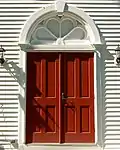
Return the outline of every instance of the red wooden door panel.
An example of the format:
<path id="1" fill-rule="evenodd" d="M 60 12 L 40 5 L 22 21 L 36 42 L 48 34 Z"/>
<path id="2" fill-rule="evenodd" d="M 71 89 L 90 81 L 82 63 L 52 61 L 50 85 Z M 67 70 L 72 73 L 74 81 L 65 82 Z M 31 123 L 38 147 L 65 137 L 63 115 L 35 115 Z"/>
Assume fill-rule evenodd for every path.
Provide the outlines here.
<path id="1" fill-rule="evenodd" d="M 45 143 L 54 142 L 59 142 L 59 100 L 60 96 L 59 91 L 59 63 L 59 55 L 56 53 L 52 54 L 48 53 L 42 54 L 44 53 L 28 53 L 27 56 L 27 95 L 26 124 L 26 143 L 37 142 L 42 143 L 47 142 Z"/>
<path id="2" fill-rule="evenodd" d="M 87 143 L 94 142 L 94 82 L 93 59 L 93 54 L 89 53 L 85 54 L 86 53 L 65 53 L 63 54 L 62 67 L 63 76 L 62 83 L 62 93 L 64 93 L 64 95 L 65 99 L 61 100 L 63 101 L 64 112 L 63 117 L 64 115 L 64 132 L 62 136 L 63 137 L 62 142 L 69 143 L 75 143 L 73 142 L 81 143 L 85 142 Z"/>
<path id="3" fill-rule="evenodd" d="M 27 53 L 27 94 L 26 117 L 26 143 L 58 143 L 83 143 L 83 142 L 87 143 L 94 142 L 94 86 L 93 55 L 92 53 Z"/>

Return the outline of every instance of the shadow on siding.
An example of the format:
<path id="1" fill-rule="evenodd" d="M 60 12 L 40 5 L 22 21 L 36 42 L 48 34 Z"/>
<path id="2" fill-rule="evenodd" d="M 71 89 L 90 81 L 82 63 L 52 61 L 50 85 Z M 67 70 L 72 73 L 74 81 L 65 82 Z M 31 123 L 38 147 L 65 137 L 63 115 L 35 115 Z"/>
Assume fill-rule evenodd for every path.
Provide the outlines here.
<path id="1" fill-rule="evenodd" d="M 18 96 L 17 86 L 15 90 L 11 88 L 12 87 L 7 88 L 7 82 L 10 82 L 12 86 L 12 83 L 17 82 L 21 84 L 22 87 L 23 82 L 20 81 L 20 70 L 21 72 L 20 68 L 13 62 L 7 61 L 5 62 L 3 67 L 6 69 L 4 73 L 4 77 L 6 78 L 10 76 L 11 75 L 11 77 L 13 77 L 13 79 L 9 78 L 11 79 L 7 80 L 3 79 L 3 82 L 5 82 L 4 86 L 6 87 L 1 90 L 6 91 L 6 93 L 5 95 L 9 95 L 12 97 L 8 98 L 10 97 L 5 98 L 6 101 L 4 103 L 0 103 L 2 104 L 1 107 L 1 112 L 3 121 L 0 122 L 1 123 L 2 123 L 0 127 L 5 128 L 1 130 L 1 134 L 3 139 L 3 144 L 2 141 L 1 140 L 0 150 L 9 149 L 8 147 L 10 147 L 10 149 L 16 149 L 18 148 L 18 144 L 11 141 L 13 141 L 17 139 L 17 136 L 13 134 L 12 136 L 12 132 L 17 131 L 15 130 L 7 129 L 10 127 L 11 129 L 11 126 L 14 128 L 14 123 L 13 126 L 11 125 L 7 126 L 10 122 L 15 123 L 14 119 L 17 118 L 17 115 L 15 116 L 10 115 L 16 113 L 14 110 L 16 110 L 16 107 L 14 107 L 11 109 L 12 108 L 7 106 L 10 104 L 10 105 L 14 104 L 13 105 L 15 104 L 16 106 L 17 101 L 16 103 L 12 103 L 12 102 L 17 99 L 13 97 L 12 96 L 14 95 Z M 8 92 L 7 94 L 7 90 L 11 92 L 10 95 Z M 8 99 L 8 101 L 11 100 L 11 102 L 6 102 Z M 7 77 L 8 72 L 10 74 L 10 75 L 8 75 Z M 3 148 L 2 144 L 3 145 L 5 146 Z M 16 90 L 16 95 L 15 93 Z M 16 124 L 15 127 L 17 126 Z M 13 94 L 12 92 L 13 90 Z M 14 84 L 13 85 L 14 87 Z M 11 120 L 8 120 L 9 119 Z"/>
<path id="2" fill-rule="evenodd" d="M 1 144 L 0 146 L 0 150 L 4 150 L 4 148 Z"/>
<path id="3" fill-rule="evenodd" d="M 17 67 L 17 64 L 12 61 L 6 61 L 4 65 L 5 68 L 11 75 L 16 81 L 18 84 L 19 82 L 19 85 L 23 88 L 24 88 L 25 80 L 24 82 L 25 77 L 25 73 L 23 72 L 22 67 L 21 69 L 18 65 Z M 21 77 L 22 75 L 22 79 Z"/>
<path id="4" fill-rule="evenodd" d="M 120 88 L 120 68 L 117 68 L 114 63 L 114 58 L 112 53 L 110 52 L 114 50 L 106 48 L 111 46 L 112 45 L 107 45 L 105 50 L 103 51 L 102 52 L 102 67 L 101 65 L 102 71 L 102 93 L 103 111 L 102 116 L 103 114 L 103 129 L 102 127 L 103 133 L 103 143 L 104 149 L 113 149 L 117 148 L 120 149 L 120 92 L 119 94 Z M 117 48 L 117 45 L 116 46 Z"/>
<path id="5" fill-rule="evenodd" d="M 98 117 L 96 118 L 99 118 L 97 121 L 98 123 L 98 135 L 101 136 L 101 140 L 103 149 L 118 149 L 120 150 L 120 68 L 117 68 L 115 64 L 114 63 L 114 56 L 112 56 L 116 54 L 113 54 L 114 49 L 111 47 L 117 47 L 117 44 L 107 44 L 110 42 L 105 39 L 107 37 L 102 37 L 102 34 L 101 35 L 102 43 L 104 43 L 103 47 L 101 49 L 99 48 L 100 57 L 98 61 L 100 62 L 98 69 L 97 78 L 100 78 L 100 86 L 97 91 L 98 101 L 97 100 L 98 112 Z M 98 27 L 99 33 L 102 33 L 99 29 Z M 100 122 L 100 119 L 101 117 L 102 122 Z M 100 74 L 101 72 L 101 76 Z M 100 88 L 100 92 L 99 90 Z"/>
<path id="6" fill-rule="evenodd" d="M 6 61 L 4 65 L 4 67 L 10 74 L 15 80 L 18 84 L 19 85 L 21 85 L 19 86 L 25 90 L 25 79 L 24 81 L 25 77 L 25 74 L 22 69 L 23 68 L 20 68 L 17 64 L 12 61 Z M 24 104 L 23 101 L 24 100 L 22 96 L 23 95 L 18 94 L 18 98 L 20 101 L 19 100 L 22 109 L 25 110 L 24 106 L 25 107 L 23 104 Z"/>

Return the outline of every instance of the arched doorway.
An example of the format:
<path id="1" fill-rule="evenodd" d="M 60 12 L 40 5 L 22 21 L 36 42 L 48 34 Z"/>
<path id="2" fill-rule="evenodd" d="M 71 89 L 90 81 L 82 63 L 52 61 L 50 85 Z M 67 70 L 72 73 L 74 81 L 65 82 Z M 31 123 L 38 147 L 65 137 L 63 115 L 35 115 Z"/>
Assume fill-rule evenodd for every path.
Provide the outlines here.
<path id="1" fill-rule="evenodd" d="M 20 38 L 20 44 L 23 51 L 20 53 L 25 56 L 26 54 L 27 61 L 22 59 L 22 63 L 24 62 L 23 68 L 27 70 L 26 81 L 26 86 L 25 90 L 21 89 L 26 95 L 25 107 L 26 119 L 25 117 L 26 130 L 24 136 L 26 143 L 95 143 L 94 116 L 94 56 L 94 49 L 93 44 L 100 44 L 100 39 L 99 34 L 95 25 L 93 21 L 82 11 L 68 5 L 66 8 L 64 3 L 64 9 L 60 11 L 56 10 L 54 6 L 47 7 L 43 10 L 37 12 L 29 19 L 24 28 Z"/>

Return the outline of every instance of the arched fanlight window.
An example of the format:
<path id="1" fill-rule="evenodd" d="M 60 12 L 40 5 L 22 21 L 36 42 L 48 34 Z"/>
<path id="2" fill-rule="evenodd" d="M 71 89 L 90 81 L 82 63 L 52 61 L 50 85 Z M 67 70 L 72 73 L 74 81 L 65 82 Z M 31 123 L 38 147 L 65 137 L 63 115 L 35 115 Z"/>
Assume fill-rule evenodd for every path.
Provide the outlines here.
<path id="1" fill-rule="evenodd" d="M 72 18 L 65 16 L 60 17 L 56 16 L 57 17 L 48 18 L 40 22 L 36 29 L 33 32 L 31 37 L 30 42 L 32 45 L 45 44 L 62 44 L 62 45 L 69 41 L 69 42 L 72 41 L 76 40 L 79 41 L 86 40 L 88 36 L 86 31 L 85 26 L 83 23 L 76 20 Z"/>

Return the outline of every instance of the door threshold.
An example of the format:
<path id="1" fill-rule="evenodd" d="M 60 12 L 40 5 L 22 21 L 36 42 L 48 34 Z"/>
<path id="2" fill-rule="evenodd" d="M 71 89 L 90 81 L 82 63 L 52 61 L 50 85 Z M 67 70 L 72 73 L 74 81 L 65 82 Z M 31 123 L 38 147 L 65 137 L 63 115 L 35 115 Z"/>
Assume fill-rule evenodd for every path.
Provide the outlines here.
<path id="1" fill-rule="evenodd" d="M 61 144 L 57 143 L 31 143 L 29 144 L 21 144 L 19 148 L 19 150 L 41 150 L 39 149 L 44 150 L 50 150 L 54 148 L 57 150 L 66 150 L 66 148 L 70 150 L 103 150 L 101 149 L 103 148 L 98 145 L 94 143 L 65 143 Z"/>
<path id="2" fill-rule="evenodd" d="M 30 146 L 87 146 L 85 147 L 90 146 L 98 146 L 94 143 L 30 143 L 25 145 Z"/>

